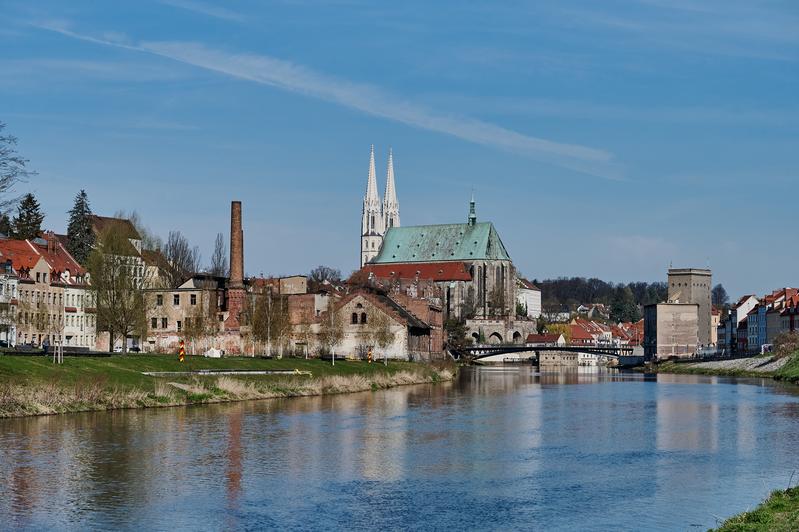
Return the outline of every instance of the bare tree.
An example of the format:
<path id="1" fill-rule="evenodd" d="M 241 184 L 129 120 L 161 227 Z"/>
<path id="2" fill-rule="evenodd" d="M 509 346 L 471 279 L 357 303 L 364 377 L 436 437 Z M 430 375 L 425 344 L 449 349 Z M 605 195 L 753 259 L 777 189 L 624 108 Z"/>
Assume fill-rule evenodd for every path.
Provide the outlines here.
<path id="1" fill-rule="evenodd" d="M 126 236 L 117 231 L 110 229 L 101 234 L 97 246 L 90 256 L 87 264 L 91 277 L 91 288 L 96 310 L 97 330 L 109 332 L 111 351 L 116 337 L 122 338 L 122 353 L 127 352 L 127 337 L 134 334 L 144 335 L 147 329 L 146 318 L 146 303 L 143 289 L 148 283 L 144 277 L 136 274 L 135 257 L 130 255 L 130 246 Z"/>
<path id="2" fill-rule="evenodd" d="M 326 281 L 332 282 L 341 280 L 341 274 L 340 270 L 328 266 L 320 265 L 313 269 L 309 274 L 310 280 L 319 283 Z"/>
<path id="3" fill-rule="evenodd" d="M 387 315 L 378 310 L 369 316 L 369 323 L 370 339 L 374 345 L 383 350 L 384 359 L 387 363 L 387 354 L 384 350 L 391 345 L 395 339 L 395 335 L 391 328 L 391 321 Z"/>
<path id="4" fill-rule="evenodd" d="M 271 354 L 274 347 L 278 347 L 278 352 L 282 355 L 283 345 L 291 333 L 291 326 L 288 313 L 288 302 L 286 297 L 274 295 L 270 292 L 256 296 L 252 319 L 252 332 L 255 339 L 262 342 L 268 342 L 267 354 Z"/>
<path id="5" fill-rule="evenodd" d="M 135 210 L 128 212 L 124 210 L 119 210 L 114 213 L 115 218 L 125 219 L 129 220 L 141 237 L 142 249 L 153 251 L 163 249 L 163 243 L 162 238 L 155 234 L 145 225 L 140 216 Z"/>
<path id="6" fill-rule="evenodd" d="M 223 277 L 227 277 L 229 267 L 227 254 L 228 255 L 227 247 L 222 233 L 218 233 L 216 237 L 214 251 L 211 258 L 210 273 L 216 276 Z"/>
<path id="7" fill-rule="evenodd" d="M 17 138 L 11 135 L 3 135 L 2 132 L 6 127 L 5 123 L 0 122 L 0 211 L 5 211 L 11 206 L 17 202 L 18 197 L 7 197 L 7 194 L 12 191 L 15 184 L 28 178 L 37 173 L 27 169 L 26 166 L 29 161 L 18 154 L 16 150 Z"/>
<path id="8" fill-rule="evenodd" d="M 169 265 L 166 275 L 169 285 L 174 288 L 180 285 L 200 269 L 200 253 L 197 247 L 191 247 L 186 237 L 179 231 L 170 231 L 163 253 Z"/>
<path id="9" fill-rule="evenodd" d="M 332 352 L 338 344 L 340 344 L 344 336 L 344 327 L 338 312 L 333 309 L 332 304 L 330 309 L 322 315 L 318 337 L 323 351 Z"/>

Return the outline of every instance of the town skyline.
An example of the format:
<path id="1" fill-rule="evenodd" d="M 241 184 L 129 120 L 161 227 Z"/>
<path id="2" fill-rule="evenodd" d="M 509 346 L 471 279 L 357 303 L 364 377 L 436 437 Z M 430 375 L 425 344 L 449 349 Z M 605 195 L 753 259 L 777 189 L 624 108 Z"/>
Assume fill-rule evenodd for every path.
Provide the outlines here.
<path id="1" fill-rule="evenodd" d="M 774 205 L 774 199 L 790 195 L 796 167 L 796 77 L 797 41 L 788 31 L 796 14 L 779 6 L 752 11 L 744 3 L 704 4 L 701 10 L 636 1 L 599 9 L 583 3 L 571 13 L 543 5 L 517 12 L 491 8 L 486 34 L 471 32 L 486 14 L 485 5 L 462 10 L 452 19 L 420 20 L 409 6 L 375 9 L 317 4 L 311 16 L 288 4 L 260 9 L 240 3 L 212 9 L 200 2 L 151 2 L 97 14 L 86 3 L 37 9 L 12 1 L 0 37 L 9 53 L 2 61 L 0 113 L 38 176 L 18 190 L 35 192 L 48 216 L 44 226 L 59 230 L 76 191 L 85 187 L 98 214 L 136 210 L 149 227 L 165 237 L 166 228 L 180 230 L 209 257 L 215 233 L 226 231 L 226 202 L 246 195 L 249 203 L 264 206 L 246 213 L 250 239 L 246 270 L 253 275 L 300 273 L 317 264 L 328 264 L 346 273 L 357 268 L 359 219 L 370 143 L 376 145 L 379 169 L 392 147 L 404 224 L 462 222 L 474 187 L 479 219 L 494 221 L 519 270 L 530 279 L 581 275 L 613 281 L 658 280 L 667 266 L 710 267 L 732 296 L 767 293 L 776 286 L 790 286 L 793 249 L 780 261 L 763 261 L 792 236 L 790 212 Z M 578 27 L 568 41 L 531 33 L 518 41 L 493 28 L 536 23 L 538 14 L 555 28 Z M 766 232 L 747 222 L 726 230 L 727 220 L 757 212 Z M 358 42 L 373 28 L 386 29 L 370 48 Z M 434 30 L 443 30 L 456 45 L 444 46 Z M 274 11 L 283 25 L 267 24 Z M 315 42 L 336 43 L 326 51 Z M 239 69 L 225 67 L 233 58 Z M 741 80 L 740 71 L 756 74 Z"/>

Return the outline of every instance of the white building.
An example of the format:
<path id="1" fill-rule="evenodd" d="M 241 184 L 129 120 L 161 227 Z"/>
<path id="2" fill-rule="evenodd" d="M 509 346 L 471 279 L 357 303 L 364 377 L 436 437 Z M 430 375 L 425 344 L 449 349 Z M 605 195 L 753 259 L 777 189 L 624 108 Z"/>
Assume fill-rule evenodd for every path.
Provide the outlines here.
<path id="1" fill-rule="evenodd" d="M 541 291 L 536 285 L 525 279 L 517 278 L 517 301 L 526 309 L 527 317 L 531 319 L 537 319 L 542 314 Z"/>
<path id="2" fill-rule="evenodd" d="M 18 289 L 18 277 L 12 266 L 12 261 L 8 260 L 0 265 L 0 342 L 4 342 L 6 346 L 12 346 L 16 345 L 16 320 Z"/>

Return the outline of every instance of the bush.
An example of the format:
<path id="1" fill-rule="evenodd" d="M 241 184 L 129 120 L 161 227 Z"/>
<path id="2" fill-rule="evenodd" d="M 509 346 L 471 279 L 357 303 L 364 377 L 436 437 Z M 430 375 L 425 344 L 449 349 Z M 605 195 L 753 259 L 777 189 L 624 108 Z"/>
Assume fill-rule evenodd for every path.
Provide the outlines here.
<path id="1" fill-rule="evenodd" d="M 799 351 L 799 333 L 793 331 L 781 333 L 774 339 L 774 354 L 775 358 L 783 358 Z"/>

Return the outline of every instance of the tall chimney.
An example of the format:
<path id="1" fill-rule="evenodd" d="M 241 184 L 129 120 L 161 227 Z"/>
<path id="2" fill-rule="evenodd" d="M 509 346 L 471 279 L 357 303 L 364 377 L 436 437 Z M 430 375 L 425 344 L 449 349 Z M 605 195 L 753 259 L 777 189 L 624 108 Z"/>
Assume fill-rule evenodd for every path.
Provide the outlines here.
<path id="1" fill-rule="evenodd" d="M 231 206 L 231 222 L 230 245 L 230 288 L 243 288 L 244 261 L 243 256 L 243 237 L 241 207 L 241 201 L 232 201 Z"/>

